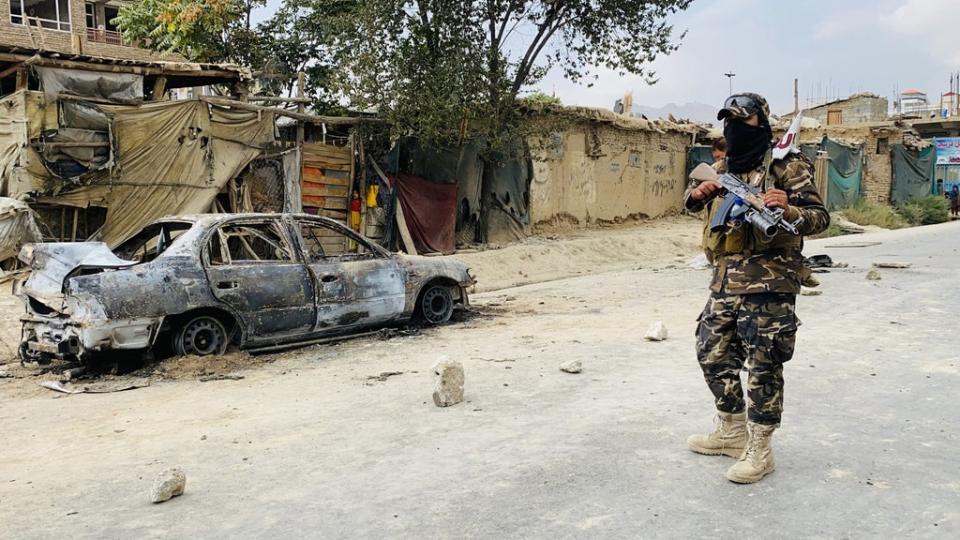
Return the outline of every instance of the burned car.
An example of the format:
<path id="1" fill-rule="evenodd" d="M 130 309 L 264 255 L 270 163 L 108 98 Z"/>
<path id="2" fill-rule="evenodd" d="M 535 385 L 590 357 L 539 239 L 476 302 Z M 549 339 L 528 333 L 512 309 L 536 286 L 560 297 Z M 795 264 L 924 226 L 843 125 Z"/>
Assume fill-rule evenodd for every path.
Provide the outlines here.
<path id="1" fill-rule="evenodd" d="M 457 304 L 468 304 L 467 288 L 475 283 L 466 266 L 455 260 L 392 254 L 329 218 L 297 214 L 209 214 L 164 218 L 153 223 L 112 250 L 100 242 L 27 244 L 19 258 L 33 269 L 30 277 L 16 288 L 26 305 L 19 353 L 22 360 L 46 362 L 54 358 L 83 361 L 97 353 L 111 351 L 147 351 L 161 343 L 180 355 L 223 354 L 231 345 L 249 349 L 309 341 L 417 318 L 430 325 L 448 322 Z"/>

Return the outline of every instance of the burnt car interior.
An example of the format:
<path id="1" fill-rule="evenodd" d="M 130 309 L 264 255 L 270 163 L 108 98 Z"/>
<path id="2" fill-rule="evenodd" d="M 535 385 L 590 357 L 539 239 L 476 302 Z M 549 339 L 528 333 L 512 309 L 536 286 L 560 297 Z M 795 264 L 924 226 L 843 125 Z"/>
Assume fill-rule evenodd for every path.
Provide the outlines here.
<path id="1" fill-rule="evenodd" d="M 364 260 L 375 258 L 379 255 L 369 247 L 364 241 L 356 239 L 319 222 L 303 221 L 298 224 L 305 252 L 309 262 L 320 262 L 333 259 L 341 261 Z"/>
<path id="2" fill-rule="evenodd" d="M 124 242 L 114 250 L 114 254 L 125 260 L 141 263 L 150 262 L 159 256 L 182 234 L 191 228 L 193 224 L 189 222 L 163 222 L 147 226 L 141 232 Z"/>
<path id="3" fill-rule="evenodd" d="M 293 261 L 293 256 L 291 250 L 284 239 L 284 235 L 277 222 L 242 224 L 227 225 L 219 228 L 210 239 L 208 246 L 208 257 L 211 265 L 222 265 L 236 262 L 279 261 Z"/>

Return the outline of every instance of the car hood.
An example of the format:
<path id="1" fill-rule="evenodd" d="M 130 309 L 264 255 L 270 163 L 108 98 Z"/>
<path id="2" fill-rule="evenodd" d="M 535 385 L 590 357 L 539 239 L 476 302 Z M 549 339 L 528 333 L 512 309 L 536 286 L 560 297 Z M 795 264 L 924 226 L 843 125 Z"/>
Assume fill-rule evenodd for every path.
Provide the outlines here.
<path id="1" fill-rule="evenodd" d="M 20 252 L 19 259 L 30 267 L 32 271 L 30 276 L 23 285 L 22 291 L 40 299 L 44 298 L 61 297 L 65 280 L 79 269 L 116 269 L 134 266 L 137 262 L 124 260 L 116 256 L 104 242 L 81 242 L 79 243 L 46 243 L 25 245 Z"/>

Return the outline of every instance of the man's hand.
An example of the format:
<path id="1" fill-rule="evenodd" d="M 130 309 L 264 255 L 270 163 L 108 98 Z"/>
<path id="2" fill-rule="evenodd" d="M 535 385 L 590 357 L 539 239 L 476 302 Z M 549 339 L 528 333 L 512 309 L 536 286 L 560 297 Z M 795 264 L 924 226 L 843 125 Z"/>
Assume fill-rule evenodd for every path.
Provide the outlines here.
<path id="1" fill-rule="evenodd" d="M 703 201 L 712 197 L 721 187 L 718 181 L 709 180 L 703 182 L 692 191 L 690 195 L 695 201 Z"/>
<path id="2" fill-rule="evenodd" d="M 784 210 L 788 209 L 788 197 L 786 191 L 773 188 L 766 191 L 763 195 L 763 200 L 766 207 L 773 208 L 780 208 Z"/>

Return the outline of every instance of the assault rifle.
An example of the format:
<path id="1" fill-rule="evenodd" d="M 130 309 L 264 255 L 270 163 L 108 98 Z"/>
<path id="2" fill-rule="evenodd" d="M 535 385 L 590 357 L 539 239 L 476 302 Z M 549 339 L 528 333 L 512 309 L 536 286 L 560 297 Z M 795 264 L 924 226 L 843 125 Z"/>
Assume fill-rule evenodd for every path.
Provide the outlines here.
<path id="1" fill-rule="evenodd" d="M 799 235 L 797 228 L 803 221 L 802 216 L 792 223 L 784 219 L 784 210 L 780 208 L 768 208 L 764 203 L 760 190 L 745 183 L 733 174 L 726 173 L 719 176 L 717 180 L 726 194 L 710 225 L 711 231 L 717 231 L 721 229 L 730 221 L 746 221 L 758 229 L 768 238 L 774 236 L 779 228 L 793 235 Z"/>

